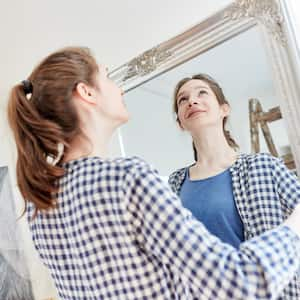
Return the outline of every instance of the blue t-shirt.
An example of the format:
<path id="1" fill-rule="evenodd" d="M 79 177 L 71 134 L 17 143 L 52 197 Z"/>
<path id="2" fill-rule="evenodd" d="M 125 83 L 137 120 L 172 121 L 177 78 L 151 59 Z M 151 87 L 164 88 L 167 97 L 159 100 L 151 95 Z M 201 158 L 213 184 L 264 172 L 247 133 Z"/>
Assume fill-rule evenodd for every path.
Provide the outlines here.
<path id="1" fill-rule="evenodd" d="M 180 196 L 183 206 L 190 210 L 195 217 L 204 224 L 209 231 L 218 237 L 224 242 L 228 243 L 237 248 L 242 241 L 244 241 L 243 225 L 234 200 L 233 195 L 232 180 L 230 170 L 228 169 L 219 174 L 205 179 L 197 180 L 190 180 L 189 175 L 189 168 L 187 168 L 185 178 L 180 192 Z"/>

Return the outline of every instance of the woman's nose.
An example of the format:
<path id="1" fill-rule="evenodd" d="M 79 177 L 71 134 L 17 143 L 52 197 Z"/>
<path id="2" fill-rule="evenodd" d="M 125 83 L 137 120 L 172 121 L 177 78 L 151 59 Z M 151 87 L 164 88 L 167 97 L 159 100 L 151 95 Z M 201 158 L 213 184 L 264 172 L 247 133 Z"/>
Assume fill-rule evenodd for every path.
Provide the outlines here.
<path id="1" fill-rule="evenodd" d="M 191 97 L 188 99 L 188 103 L 190 107 L 193 105 L 198 104 L 198 102 L 195 98 Z"/>

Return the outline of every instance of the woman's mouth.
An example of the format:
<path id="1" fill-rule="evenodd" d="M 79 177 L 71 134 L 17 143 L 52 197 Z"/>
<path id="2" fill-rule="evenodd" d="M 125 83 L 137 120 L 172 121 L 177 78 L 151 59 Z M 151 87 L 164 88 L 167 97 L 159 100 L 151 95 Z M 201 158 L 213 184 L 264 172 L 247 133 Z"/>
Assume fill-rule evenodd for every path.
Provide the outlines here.
<path id="1" fill-rule="evenodd" d="M 190 112 L 189 112 L 187 116 L 187 119 L 199 114 L 205 112 L 204 110 L 195 110 Z"/>

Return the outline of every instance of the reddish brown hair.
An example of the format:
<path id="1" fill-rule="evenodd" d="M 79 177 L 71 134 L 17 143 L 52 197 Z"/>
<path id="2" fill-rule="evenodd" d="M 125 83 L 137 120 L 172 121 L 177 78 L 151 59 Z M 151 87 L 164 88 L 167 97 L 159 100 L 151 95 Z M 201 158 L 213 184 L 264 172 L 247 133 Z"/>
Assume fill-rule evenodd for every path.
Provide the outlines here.
<path id="1" fill-rule="evenodd" d="M 47 210 L 56 206 L 55 195 L 58 191 L 57 181 L 64 173 L 64 169 L 60 166 L 63 155 L 57 165 L 52 165 L 47 162 L 47 157 L 58 157 L 58 144 L 62 143 L 66 149 L 76 135 L 80 134 L 78 115 L 72 101 L 73 92 L 79 82 L 83 82 L 91 86 L 95 86 L 95 78 L 98 71 L 98 66 L 88 48 L 73 47 L 60 50 L 48 56 L 36 67 L 28 78 L 32 86 L 32 94 L 29 101 L 26 97 L 23 84 L 18 84 L 12 88 L 8 104 L 8 118 L 10 126 L 13 132 L 17 148 L 17 182 L 25 202 L 25 212 L 28 201 L 32 202 L 36 209 L 36 213 L 40 210 Z"/>
<path id="2" fill-rule="evenodd" d="M 222 89 L 220 86 L 213 78 L 206 74 L 199 74 L 189 77 L 187 77 L 179 81 L 176 86 L 174 91 L 173 104 L 173 111 L 176 115 L 177 119 L 177 122 L 179 122 L 178 115 L 177 117 L 178 110 L 177 95 L 181 87 L 186 83 L 192 80 L 201 80 L 207 83 L 208 85 L 215 95 L 217 100 L 220 106 L 221 105 L 225 104 L 229 105 L 229 103 L 226 99 Z M 223 132 L 227 142 L 229 146 L 235 149 L 237 149 L 240 147 L 238 145 L 232 137 L 230 133 L 226 128 L 226 124 L 228 119 L 228 117 L 224 117 L 223 122 Z M 198 157 L 197 152 L 193 141 L 193 146 L 194 158 L 196 162 Z"/>

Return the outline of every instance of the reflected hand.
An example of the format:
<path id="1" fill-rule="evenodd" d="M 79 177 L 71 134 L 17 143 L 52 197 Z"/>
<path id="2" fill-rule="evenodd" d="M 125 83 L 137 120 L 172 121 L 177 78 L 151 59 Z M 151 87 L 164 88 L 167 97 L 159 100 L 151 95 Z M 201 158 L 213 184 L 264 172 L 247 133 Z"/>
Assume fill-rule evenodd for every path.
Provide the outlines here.
<path id="1" fill-rule="evenodd" d="M 291 215 L 287 218 L 283 224 L 288 226 L 290 228 L 296 233 L 297 233 L 300 238 L 300 202 L 295 208 Z"/>

